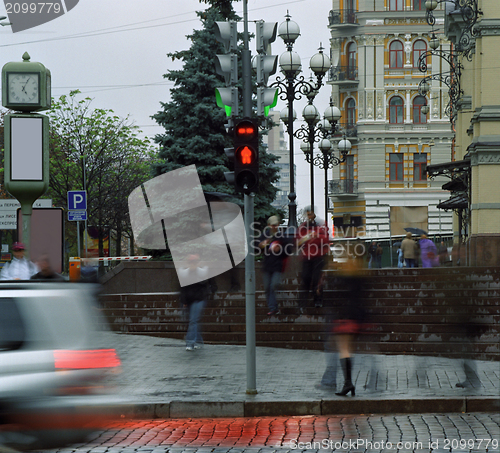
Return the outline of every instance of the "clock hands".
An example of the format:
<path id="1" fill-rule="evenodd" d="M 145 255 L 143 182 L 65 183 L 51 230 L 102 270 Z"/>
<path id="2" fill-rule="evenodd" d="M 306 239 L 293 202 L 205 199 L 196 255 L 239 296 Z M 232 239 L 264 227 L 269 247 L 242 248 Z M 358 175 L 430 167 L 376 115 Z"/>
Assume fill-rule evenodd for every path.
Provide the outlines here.
<path id="1" fill-rule="evenodd" d="M 28 77 L 25 84 L 23 85 L 22 90 L 23 91 L 27 94 L 28 94 L 26 90 L 26 87 L 31 77 Z"/>

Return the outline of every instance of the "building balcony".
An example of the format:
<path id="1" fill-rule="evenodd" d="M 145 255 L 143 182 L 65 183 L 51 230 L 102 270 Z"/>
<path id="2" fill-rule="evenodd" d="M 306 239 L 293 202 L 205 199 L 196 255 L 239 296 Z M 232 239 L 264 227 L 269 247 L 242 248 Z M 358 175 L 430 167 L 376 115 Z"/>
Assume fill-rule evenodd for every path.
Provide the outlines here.
<path id="1" fill-rule="evenodd" d="M 343 179 L 339 180 L 328 180 L 328 193 L 330 196 L 343 197 L 356 197 L 358 194 L 358 181 L 349 179 Z"/>
<path id="2" fill-rule="evenodd" d="M 357 138 L 358 133 L 357 128 L 357 124 L 351 122 L 345 121 L 338 121 L 337 124 L 336 130 L 334 134 L 334 137 L 343 137 L 345 133 L 346 138 L 353 139 L 353 138 Z"/>
<path id="3" fill-rule="evenodd" d="M 329 26 L 340 26 L 344 25 L 351 26 L 355 26 L 359 25 L 357 18 L 357 11 L 350 9 L 342 9 L 338 10 L 331 10 L 329 14 Z"/>
<path id="4" fill-rule="evenodd" d="M 340 65 L 335 67 L 331 67 L 329 71 L 329 82 L 338 85 L 350 85 L 359 83 L 358 76 L 358 68 L 354 66 L 344 66 Z"/>

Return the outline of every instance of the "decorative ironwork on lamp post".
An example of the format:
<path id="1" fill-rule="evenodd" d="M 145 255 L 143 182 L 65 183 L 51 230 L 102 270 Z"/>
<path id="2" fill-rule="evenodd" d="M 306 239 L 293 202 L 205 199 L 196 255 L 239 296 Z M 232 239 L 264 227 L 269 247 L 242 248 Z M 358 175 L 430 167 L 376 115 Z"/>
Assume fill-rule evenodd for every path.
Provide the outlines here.
<path id="1" fill-rule="evenodd" d="M 314 158 L 314 165 L 315 165 L 324 170 L 325 198 L 325 225 L 328 229 L 328 210 L 329 206 L 328 187 L 328 170 L 345 162 L 348 154 L 352 146 L 350 141 L 344 135 L 343 139 L 339 141 L 338 145 L 339 153 L 339 158 L 333 152 L 333 147 L 329 139 L 325 138 L 320 141 L 319 148 L 322 154 L 321 156 L 319 155 Z M 334 123 L 331 130 L 332 135 L 335 131 L 336 127 Z"/>
<path id="2" fill-rule="evenodd" d="M 431 56 L 437 56 L 448 63 L 451 71 L 427 76 L 420 82 L 419 92 L 425 95 L 429 90 L 429 80 L 437 80 L 447 85 L 449 89 L 449 102 L 445 109 L 445 113 L 449 116 L 451 123 L 455 124 L 457 112 L 457 104 L 460 98 L 464 93 L 460 85 L 461 74 L 463 66 L 459 60 L 460 57 L 464 57 L 471 61 L 474 47 L 474 39 L 479 33 L 475 27 L 477 23 L 479 16 L 483 14 L 479 9 L 478 0 L 425 0 L 427 23 L 434 28 L 436 20 L 433 12 L 439 4 L 445 3 L 445 13 L 448 18 L 458 17 L 461 21 L 459 26 L 460 36 L 455 41 L 455 46 L 448 52 L 439 49 L 440 43 L 433 30 L 429 43 L 430 50 L 421 55 L 418 62 L 418 66 L 421 72 L 427 72 L 427 59 Z M 423 113 L 429 113 L 429 106 L 424 106 Z"/>
<path id="3" fill-rule="evenodd" d="M 426 0 L 425 4 L 426 10 L 426 20 L 429 25 L 434 26 L 436 22 L 433 12 L 439 4 L 444 3 L 446 9 L 445 13 L 449 15 L 460 15 L 462 22 L 460 28 L 460 35 L 455 46 L 455 51 L 463 55 L 469 60 L 471 59 L 474 39 L 478 34 L 475 27 L 479 16 L 483 14 L 479 9 L 478 0 Z"/>
<path id="4" fill-rule="evenodd" d="M 299 55 L 293 51 L 293 44 L 300 34 L 300 29 L 297 23 L 291 20 L 291 17 L 287 11 L 286 20 L 278 26 L 278 34 L 283 40 L 288 50 L 282 54 L 279 59 L 279 65 L 284 77 L 277 77 L 275 82 L 270 85 L 270 87 L 278 87 L 280 99 L 287 101 L 288 110 L 285 116 L 281 111 L 281 119 L 286 120 L 285 124 L 289 138 L 290 174 L 289 207 L 289 227 L 297 227 L 297 220 L 294 166 L 294 145 L 293 122 L 295 118 L 293 107 L 293 102 L 300 99 L 314 91 L 318 91 L 322 84 L 323 78 L 331 66 L 330 59 L 323 53 L 323 49 L 320 47 L 319 52 L 311 57 L 310 62 L 310 68 L 316 76 L 316 82 L 309 82 L 305 80 L 304 76 L 299 76 L 301 69 L 301 60 Z"/>
<path id="5" fill-rule="evenodd" d="M 437 50 L 440 44 L 439 40 L 433 32 L 429 44 L 431 49 L 420 56 L 418 62 L 418 67 L 421 72 L 426 73 L 428 68 L 427 62 L 428 58 L 435 55 L 447 62 L 450 69 L 448 72 L 433 74 L 424 77 L 419 84 L 418 90 L 421 95 L 425 96 L 429 93 L 431 88 L 429 82 L 435 80 L 442 82 L 449 88 L 448 92 L 449 100 L 445 109 L 445 113 L 453 124 L 455 123 L 457 111 L 456 106 L 459 100 L 464 93 L 463 89 L 461 88 L 460 81 L 463 65 L 458 61 L 458 57 L 456 53 Z M 422 113 L 427 114 L 429 111 L 428 105 L 422 108 Z"/>
<path id="6" fill-rule="evenodd" d="M 325 211 L 325 225 L 328 229 L 328 210 L 329 206 L 328 189 L 328 170 L 345 162 L 347 155 L 351 149 L 351 145 L 350 141 L 346 139 L 345 135 L 339 143 L 339 158 L 334 154 L 332 145 L 330 139 L 335 133 L 337 128 L 337 124 L 341 117 L 341 112 L 330 100 L 330 106 L 324 111 L 324 118 L 320 121 L 320 115 L 315 106 L 311 103 L 304 108 L 303 116 L 307 124 L 303 126 L 295 132 L 294 137 L 302 139 L 301 150 L 304 152 L 306 160 L 310 165 L 311 175 L 311 206 L 314 206 L 314 167 L 316 166 L 324 170 L 324 177 L 325 189 L 324 193 Z M 314 157 L 314 143 L 319 142 L 319 148 L 322 154 Z"/>

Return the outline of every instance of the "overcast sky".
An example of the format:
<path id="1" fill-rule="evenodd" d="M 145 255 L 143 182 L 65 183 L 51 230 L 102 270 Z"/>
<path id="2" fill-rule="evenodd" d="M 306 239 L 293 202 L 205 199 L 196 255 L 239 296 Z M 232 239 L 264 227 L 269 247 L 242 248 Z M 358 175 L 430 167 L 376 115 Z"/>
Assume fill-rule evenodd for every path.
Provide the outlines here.
<path id="1" fill-rule="evenodd" d="M 92 107 L 111 109 L 121 117 L 130 116 L 130 120 L 142 129 L 145 136 L 153 137 L 164 130 L 149 117 L 160 110 L 160 101 L 165 102 L 170 99 L 169 91 L 173 85 L 162 77 L 168 70 L 181 68 L 181 64 L 167 57 L 167 53 L 190 48 L 186 35 L 202 26 L 194 12 L 206 9 L 207 5 L 195 0 L 80 0 L 76 7 L 57 19 L 29 30 L 13 33 L 9 26 L 1 27 L 0 53 L 2 64 L 12 61 L 21 61 L 24 52 L 28 51 L 32 61 L 40 62 L 50 69 L 52 76 L 52 95 L 56 97 L 78 88 L 84 96 L 93 98 Z M 328 14 L 332 5 L 330 0 L 248 0 L 249 21 L 261 20 L 282 23 L 288 10 L 301 29 L 301 34 L 293 49 L 301 56 L 304 75 L 310 77 L 309 60 L 321 43 L 327 50 L 329 41 Z M 298 201 L 300 208 L 309 203 L 309 171 L 296 145 Z M 316 197 L 319 212 L 323 214 L 323 170 L 316 169 Z M 315 103 L 321 113 L 328 107 L 329 86 L 323 87 Z M 272 47 L 273 53 L 279 55 L 287 49 L 278 37 Z M 295 102 L 294 107 L 300 117 L 305 101 Z M 243 2 L 234 3 L 235 11 L 243 16 Z M 286 104 L 280 100 L 276 110 L 284 108 Z M 0 15 L 6 15 L 3 3 L 0 8 Z M 249 25 L 250 32 L 255 30 L 254 24 Z M 255 47 L 251 44 L 252 54 Z"/>

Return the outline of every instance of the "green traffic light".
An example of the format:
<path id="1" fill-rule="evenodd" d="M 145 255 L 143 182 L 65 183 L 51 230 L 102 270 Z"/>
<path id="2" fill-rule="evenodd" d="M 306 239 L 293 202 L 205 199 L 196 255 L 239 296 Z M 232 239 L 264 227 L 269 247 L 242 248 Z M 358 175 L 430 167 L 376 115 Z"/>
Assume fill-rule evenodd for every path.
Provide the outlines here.
<path id="1" fill-rule="evenodd" d="M 230 117 L 231 116 L 232 108 L 230 105 L 226 105 L 222 100 L 222 98 L 221 93 L 220 93 L 218 88 L 215 89 L 216 97 L 216 103 L 218 107 L 223 108 L 225 109 L 226 115 L 226 116 Z"/>

